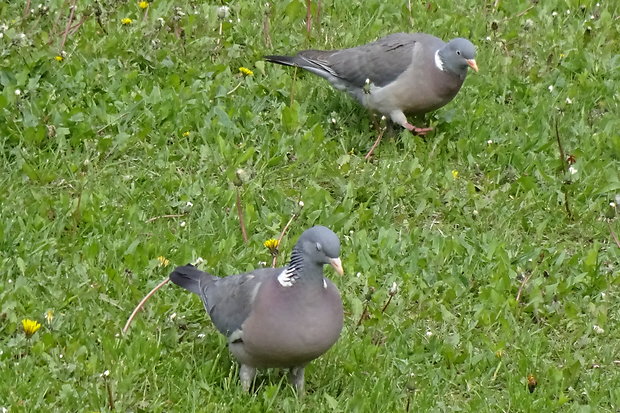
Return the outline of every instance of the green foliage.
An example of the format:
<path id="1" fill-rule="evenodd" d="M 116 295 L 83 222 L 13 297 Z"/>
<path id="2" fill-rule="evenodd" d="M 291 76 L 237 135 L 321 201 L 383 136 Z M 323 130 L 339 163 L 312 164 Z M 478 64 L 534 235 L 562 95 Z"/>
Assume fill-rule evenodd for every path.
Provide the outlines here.
<path id="1" fill-rule="evenodd" d="M 475 2 L 409 2 L 359 1 L 323 1 L 309 36 L 305 30 L 306 1 L 232 2 L 228 17 L 218 18 L 218 6 L 204 2 L 153 0 L 145 11 L 133 0 L 79 1 L 63 47 L 70 1 L 48 0 L 24 13 L 24 2 L 0 2 L 0 285 L 0 407 L 15 411 L 109 411 L 109 389 L 118 411 L 492 411 L 616 411 L 620 405 L 620 304 L 620 249 L 609 233 L 619 234 L 620 175 L 618 9 L 616 3 L 571 0 Z M 126 338 L 119 329 L 142 296 L 164 278 L 173 266 L 204 258 L 204 267 L 223 276 L 248 270 L 271 258 L 261 242 L 278 235 L 301 200 L 306 204 L 280 247 L 284 262 L 297 236 L 313 223 L 327 225 L 341 236 L 346 277 L 335 279 L 348 312 L 342 337 L 332 350 L 306 368 L 308 395 L 298 400 L 279 371 L 262 372 L 252 395 L 243 394 L 224 339 L 211 326 L 198 299 L 170 285 L 157 293 L 138 316 Z M 437 130 L 423 140 L 397 128 L 387 132 L 372 161 L 362 159 L 376 137 L 369 114 L 313 75 L 261 62 L 262 54 L 290 53 L 303 48 L 339 48 L 361 44 L 395 31 L 425 31 L 445 38 L 467 36 L 477 45 L 480 74 L 470 74 L 456 100 L 426 118 Z M 239 190 L 249 237 L 247 245 L 242 240 L 234 201 Z M 28 340 L 20 326 L 23 318 L 37 319 L 44 326 Z M 559 157 L 555 121 L 565 153 L 571 156 L 571 168 Z M 532 394 L 527 390 L 527 374 L 534 374 L 539 384 Z M 399 292 L 389 296 L 394 282 Z M 53 321 L 43 318 L 52 309 Z M 164 268 L 160 256 L 171 262 Z"/>

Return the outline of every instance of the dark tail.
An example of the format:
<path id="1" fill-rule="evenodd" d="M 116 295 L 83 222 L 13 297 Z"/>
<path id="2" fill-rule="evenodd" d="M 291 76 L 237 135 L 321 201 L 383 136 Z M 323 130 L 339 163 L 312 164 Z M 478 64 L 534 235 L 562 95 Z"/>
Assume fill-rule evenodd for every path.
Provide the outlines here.
<path id="1" fill-rule="evenodd" d="M 209 281 L 216 278 L 205 272 L 199 270 L 194 266 L 188 263 L 188 265 L 177 267 L 169 276 L 170 280 L 177 285 L 200 296 L 202 293 L 200 286 L 201 280 L 203 287 Z"/>
<path id="2" fill-rule="evenodd" d="M 299 66 L 296 56 L 288 56 L 268 55 L 270 56 L 265 56 L 263 57 L 266 61 L 283 65 L 290 66 Z"/>

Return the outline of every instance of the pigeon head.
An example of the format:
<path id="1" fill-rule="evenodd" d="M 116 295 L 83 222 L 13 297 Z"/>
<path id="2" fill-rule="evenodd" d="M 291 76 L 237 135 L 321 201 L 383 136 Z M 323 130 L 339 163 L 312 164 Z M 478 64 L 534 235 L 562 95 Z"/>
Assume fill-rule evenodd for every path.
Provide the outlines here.
<path id="1" fill-rule="evenodd" d="M 320 266 L 327 264 L 331 265 L 342 276 L 343 270 L 340 258 L 340 242 L 338 236 L 328 228 L 323 226 L 315 226 L 303 232 L 298 241 L 295 248 L 303 254 L 304 260 Z"/>
<path id="2" fill-rule="evenodd" d="M 441 65 L 443 69 L 461 76 L 466 74 L 468 66 L 477 72 L 478 68 L 475 59 L 476 50 L 473 44 L 469 40 L 462 38 L 454 38 L 438 51 L 438 55 L 441 60 Z"/>

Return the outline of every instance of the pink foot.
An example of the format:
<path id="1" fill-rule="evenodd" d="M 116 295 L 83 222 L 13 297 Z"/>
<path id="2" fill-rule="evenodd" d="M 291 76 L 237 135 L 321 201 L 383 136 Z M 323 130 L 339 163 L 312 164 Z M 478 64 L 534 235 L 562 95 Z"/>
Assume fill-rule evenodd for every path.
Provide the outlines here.
<path id="1" fill-rule="evenodd" d="M 412 132 L 418 135 L 424 135 L 429 132 L 433 130 L 433 128 L 432 127 L 426 128 L 419 128 L 407 122 L 403 126 Z"/>

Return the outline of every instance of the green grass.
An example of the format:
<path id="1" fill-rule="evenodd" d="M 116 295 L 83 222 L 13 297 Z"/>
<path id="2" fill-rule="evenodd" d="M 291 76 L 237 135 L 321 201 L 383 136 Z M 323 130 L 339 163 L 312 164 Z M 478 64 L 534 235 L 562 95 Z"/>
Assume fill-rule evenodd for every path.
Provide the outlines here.
<path id="1" fill-rule="evenodd" d="M 64 61 L 56 61 L 69 12 L 67 1 L 49 0 L 49 13 L 22 16 L 24 2 L 1 2 L 0 86 L 0 406 L 12 411 L 109 411 L 108 386 L 117 411 L 302 411 L 373 412 L 524 411 L 617 412 L 620 405 L 620 251 L 609 231 L 620 233 L 618 211 L 609 204 L 620 195 L 619 8 L 611 2 L 565 0 L 485 2 L 412 2 L 411 14 L 403 1 L 322 1 L 321 24 L 306 36 L 304 0 L 274 0 L 269 11 L 263 3 L 241 0 L 231 5 L 231 20 L 218 21 L 217 3 L 154 0 L 145 16 L 133 1 L 78 1 L 76 21 L 91 13 L 82 26 L 67 36 Z M 341 236 L 345 278 L 329 274 L 341 291 L 347 315 L 340 342 L 306 369 L 307 395 L 299 400 L 278 371 L 261 372 L 256 392 L 244 395 L 224 340 L 211 325 L 197 297 L 170 285 L 151 298 L 125 338 L 118 333 L 140 298 L 167 275 L 171 267 L 203 257 L 203 267 L 223 276 L 248 270 L 271 258 L 261 242 L 277 236 L 301 200 L 306 204 L 283 243 L 284 260 L 300 232 L 316 223 L 327 225 Z M 387 134 L 370 163 L 362 159 L 376 137 L 367 111 L 317 77 L 260 61 L 263 54 L 358 45 L 396 31 L 424 31 L 445 38 L 467 36 L 477 45 L 480 74 L 470 74 L 456 100 L 425 119 L 437 129 L 424 140 L 396 128 Z M 241 167 L 247 175 L 240 189 L 250 242 L 243 244 L 235 207 L 235 172 Z M 555 118 L 565 153 L 575 156 L 574 175 L 561 163 L 554 127 Z M 28 340 L 20 327 L 24 318 L 39 320 L 44 326 Z M 395 281 L 400 289 L 383 313 L 389 288 Z M 527 389 L 527 375 L 534 374 L 539 384 L 532 394 Z M 262 28 L 269 18 L 271 48 Z M 254 76 L 242 77 L 239 66 L 253 69 Z M 50 309 L 55 313 L 51 325 L 42 316 Z M 170 266 L 161 268 L 158 256 L 169 258 Z"/>

